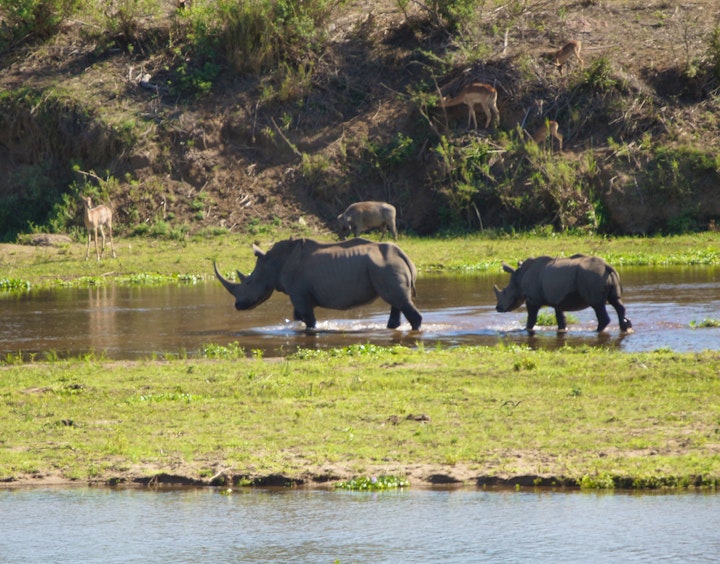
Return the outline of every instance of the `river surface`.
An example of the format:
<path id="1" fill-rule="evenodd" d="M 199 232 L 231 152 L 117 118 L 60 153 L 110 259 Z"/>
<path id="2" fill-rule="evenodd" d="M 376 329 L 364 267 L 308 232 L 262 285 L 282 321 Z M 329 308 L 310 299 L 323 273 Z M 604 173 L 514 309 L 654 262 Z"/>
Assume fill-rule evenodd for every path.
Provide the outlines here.
<path id="1" fill-rule="evenodd" d="M 44 563 L 215 562 L 253 563 L 264 562 L 353 563 L 586 562 L 717 562 L 720 551 L 720 495 L 689 493 L 667 495 L 584 492 L 565 493 L 465 490 L 410 490 L 374 493 L 314 490 L 240 490 L 226 496 L 210 489 L 150 490 L 95 488 L 0 490 L 3 523 L 0 538 L 0 560 L 4 563 Z"/>
<path id="2" fill-rule="evenodd" d="M 323 348 L 369 343 L 391 345 L 493 345 L 502 342 L 549 348 L 581 345 L 615 347 L 628 352 L 670 349 L 682 352 L 720 348 L 720 328 L 692 328 L 690 324 L 709 319 L 720 320 L 720 268 L 700 267 L 694 268 L 634 268 L 621 271 L 627 315 L 631 319 L 636 333 L 620 336 L 615 310 L 608 306 L 611 319 L 609 330 L 599 335 L 594 332 L 597 322 L 591 309 L 575 313 L 567 334 L 558 336 L 554 326 L 538 328 L 532 337 L 524 331 L 526 308 L 503 314 L 495 312 L 494 282 L 503 288 L 509 277 L 503 273 L 458 277 L 422 276 L 418 279 L 416 304 L 424 318 L 421 332 L 412 332 L 407 322 L 395 331 L 385 329 L 390 307 L 379 300 L 368 306 L 346 311 L 316 309 L 319 333 L 309 336 L 301 323 L 290 321 L 292 309 L 288 296 L 276 292 L 267 302 L 250 311 L 236 312 L 233 299 L 218 282 L 154 287 L 102 287 L 79 289 L 54 289 L 0 295 L 0 355 L 54 352 L 61 356 L 94 353 L 115 359 L 131 359 L 182 353 L 194 355 L 209 343 L 226 345 L 237 341 L 246 351 L 261 351 L 266 357 L 293 353 L 298 347 Z"/>

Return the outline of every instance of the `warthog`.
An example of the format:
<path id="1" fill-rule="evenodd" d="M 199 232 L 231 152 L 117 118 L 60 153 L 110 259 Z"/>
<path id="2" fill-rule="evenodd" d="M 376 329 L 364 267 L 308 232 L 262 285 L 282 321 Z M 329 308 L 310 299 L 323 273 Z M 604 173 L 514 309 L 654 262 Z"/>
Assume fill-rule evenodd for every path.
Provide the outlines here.
<path id="1" fill-rule="evenodd" d="M 553 258 L 546 256 L 524 260 L 516 270 L 503 262 L 503 270 L 511 274 L 509 285 L 501 291 L 496 285 L 494 288 L 497 300 L 496 311 L 501 312 L 511 311 L 526 303 L 528 315 L 525 329 L 531 333 L 537 321 L 538 312 L 542 306 L 554 307 L 559 332 L 565 332 L 567 328 L 564 311 L 576 311 L 592 307 L 598 319 L 597 331 L 602 332 L 611 321 L 604 305 L 608 302 L 614 307 L 618 315 L 620 328 L 624 332 L 630 332 L 632 327 L 630 320 L 625 317 L 625 308 L 621 300 L 621 284 L 618 272 L 599 257 L 578 254 L 567 258 Z"/>
<path id="2" fill-rule="evenodd" d="M 415 330 L 420 329 L 422 317 L 413 303 L 417 272 L 412 260 L 398 247 L 391 243 L 375 243 L 359 237 L 345 242 L 326 244 L 307 239 L 292 239 L 279 241 L 266 253 L 253 244 L 254 252 L 257 258 L 254 271 L 248 277 L 238 272 L 241 283 L 233 283 L 223 278 L 214 263 L 215 273 L 218 279 L 235 298 L 235 307 L 239 310 L 252 309 L 267 300 L 275 290 L 289 295 L 294 308 L 294 319 L 304 322 L 309 330 L 316 327 L 315 307 L 343 310 L 367 304 L 380 297 L 391 306 L 387 327 L 393 329 L 399 327 L 401 311 Z"/>
<path id="3" fill-rule="evenodd" d="M 386 230 L 390 230 L 395 240 L 397 240 L 396 217 L 396 208 L 390 204 L 383 202 L 367 201 L 352 204 L 341 214 L 337 218 L 340 224 L 340 234 L 343 238 L 348 231 L 352 231 L 355 238 L 361 233 L 375 229 L 380 229 L 382 233 L 381 240 L 385 237 Z"/>

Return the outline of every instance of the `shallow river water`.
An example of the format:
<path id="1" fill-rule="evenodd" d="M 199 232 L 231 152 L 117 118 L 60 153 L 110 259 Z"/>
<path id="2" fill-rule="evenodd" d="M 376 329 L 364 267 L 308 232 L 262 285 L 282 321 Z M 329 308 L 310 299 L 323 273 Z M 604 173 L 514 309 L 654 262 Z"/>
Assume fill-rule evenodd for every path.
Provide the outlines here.
<path id="1" fill-rule="evenodd" d="M 472 489 L 452 490 L 411 490 L 375 493 L 313 490 L 240 490 L 226 496 L 208 489 L 154 491 L 130 489 L 50 489 L 0 490 L 3 524 L 0 539 L 0 561 L 7 563 L 46 562 L 64 563 L 195 562 L 421 563 L 518 562 L 716 562 L 720 553 L 720 496 L 692 493 L 670 495 L 485 491 Z"/>
<path id="2" fill-rule="evenodd" d="M 671 495 L 582 492 L 551 492 L 418 489 L 376 493 L 317 490 L 240 490 L 226 496 L 213 489 L 0 488 L 3 523 L 0 535 L 0 563 L 143 562 L 393 562 L 716 562 L 720 551 L 720 495 L 685 492 Z M 389 307 L 381 302 L 347 312 L 317 310 L 320 333 L 307 336 L 300 325 L 286 321 L 292 310 L 287 296 L 277 294 L 252 312 L 236 312 L 231 298 L 217 282 L 161 287 L 67 289 L 0 295 L 0 355 L 54 351 L 61 355 L 93 352 L 120 359 L 187 352 L 195 355 L 204 344 L 237 342 L 248 351 L 258 349 L 268 356 L 293 352 L 298 347 L 330 347 L 356 344 L 493 345 L 502 342 L 549 348 L 564 346 L 613 346 L 625 351 L 650 351 L 661 347 L 686 352 L 720 348 L 720 328 L 693 329 L 690 324 L 720 317 L 720 269 L 709 268 L 623 269 L 624 299 L 636 333 L 620 337 L 614 311 L 609 332 L 597 336 L 593 311 L 578 312 L 567 336 L 558 336 L 552 327 L 539 329 L 533 337 L 524 332 L 525 310 L 503 315 L 494 311 L 493 283 L 506 284 L 505 275 L 419 278 L 417 304 L 424 316 L 422 332 L 385 330 Z"/>
<path id="3" fill-rule="evenodd" d="M 611 346 L 630 352 L 664 348 L 680 351 L 716 350 L 720 343 L 720 328 L 693 329 L 690 325 L 708 319 L 720 320 L 720 268 L 628 268 L 621 270 L 627 314 L 633 322 L 635 333 L 621 337 L 614 309 L 607 307 L 612 320 L 608 331 L 597 336 L 595 314 L 589 309 L 573 314 L 577 320 L 566 335 L 558 335 L 553 327 L 539 327 L 532 337 L 523 330 L 526 314 L 524 307 L 514 313 L 496 313 L 493 283 L 504 286 L 508 277 L 502 273 L 460 277 L 421 276 L 418 280 L 416 304 L 424 317 L 421 332 L 412 332 L 407 324 L 395 331 L 385 329 L 390 307 L 379 300 L 368 306 L 348 311 L 317 310 L 319 334 L 307 335 L 302 324 L 287 320 L 293 311 L 287 295 L 275 293 L 269 301 L 250 311 L 235 311 L 233 299 L 218 282 L 156 287 L 106 287 L 83 289 L 55 289 L 0 296 L 0 355 L 54 351 L 61 356 L 83 354 L 90 351 L 119 359 L 181 353 L 196 354 L 205 344 L 238 342 L 247 351 L 260 350 L 268 357 L 294 352 L 298 347 L 323 348 L 369 343 L 386 345 L 399 344 L 489 345 L 505 342 L 548 348 L 563 346 Z"/>

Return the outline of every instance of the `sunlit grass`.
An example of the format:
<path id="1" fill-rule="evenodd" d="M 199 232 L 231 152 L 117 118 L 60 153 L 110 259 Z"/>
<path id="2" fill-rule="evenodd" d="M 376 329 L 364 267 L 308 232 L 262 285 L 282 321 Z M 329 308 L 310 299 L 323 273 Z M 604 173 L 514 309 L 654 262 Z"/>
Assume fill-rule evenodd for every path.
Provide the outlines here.
<path id="1" fill-rule="evenodd" d="M 280 361 L 245 357 L 189 360 L 118 362 L 90 358 L 1 365 L 0 480 L 53 471 L 73 480 L 114 480 L 129 470 L 147 476 L 172 470 L 197 480 L 222 468 L 232 475 L 253 478 L 276 474 L 291 478 L 324 473 L 332 466 L 344 482 L 364 476 L 407 476 L 408 468 L 425 463 L 452 476 L 455 467 L 473 468 L 477 475 L 530 475 L 564 477 L 587 487 L 632 483 L 651 485 L 714 484 L 720 477 L 720 455 L 715 450 L 720 402 L 720 353 L 681 354 L 668 351 L 633 354 L 590 348 L 536 351 L 514 346 L 426 349 L 386 348 L 373 346 L 302 352 Z"/>
<path id="2" fill-rule="evenodd" d="M 0 245 L 0 266 L 7 277 L 9 289 L 50 286 L 93 286 L 110 284 L 145 285 L 193 283 L 213 278 L 212 261 L 217 260 L 223 273 L 234 273 L 235 268 L 247 273 L 253 269 L 255 260 L 251 245 L 257 242 L 265 250 L 278 240 L 293 235 L 290 231 L 274 228 L 259 235 L 226 235 L 215 237 L 200 237 L 182 241 L 148 239 L 139 237 L 117 238 L 118 259 L 84 260 L 85 246 L 79 243 L 61 248 L 43 248 L 21 245 Z M 623 266 L 720 265 L 720 241 L 715 233 L 702 233 L 669 237 L 627 237 L 607 238 L 599 236 L 556 234 L 543 232 L 538 234 L 512 234 L 486 232 L 452 237 L 415 237 L 401 234 L 398 243 L 414 261 L 421 274 L 435 273 L 468 274 L 491 271 L 500 272 L 503 261 L 513 265 L 528 257 L 541 255 L 564 256 L 580 253 L 599 255 L 620 270 Z M 327 242 L 337 239 L 332 233 L 318 233 L 312 237 Z"/>

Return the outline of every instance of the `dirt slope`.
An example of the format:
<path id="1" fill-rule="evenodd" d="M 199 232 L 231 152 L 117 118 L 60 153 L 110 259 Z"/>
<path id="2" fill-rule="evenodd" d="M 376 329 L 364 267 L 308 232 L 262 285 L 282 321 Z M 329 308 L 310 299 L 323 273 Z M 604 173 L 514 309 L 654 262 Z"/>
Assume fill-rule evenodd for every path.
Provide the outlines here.
<path id="1" fill-rule="evenodd" d="M 193 231 L 214 227 L 242 230 L 276 222 L 323 232 L 349 203 L 362 199 L 382 199 L 397 205 L 400 228 L 426 233 L 447 225 L 445 179 L 437 174 L 439 135 L 449 135 L 457 144 L 488 133 L 465 131 L 465 109 L 442 113 L 418 102 L 417 89 L 433 93 L 435 83 L 446 93 L 469 77 L 493 83 L 499 91 L 500 127 L 489 134 L 500 142 L 539 107 L 543 116 L 560 121 L 565 140 L 564 160 L 577 163 L 594 162 L 589 190 L 600 196 L 610 227 L 619 232 L 647 232 L 691 213 L 695 228 L 720 216 L 717 169 L 694 175 L 690 208 L 687 194 L 655 194 L 659 176 L 649 174 L 647 143 L 717 152 L 717 81 L 698 69 L 706 68 L 710 34 L 719 21 L 713 0 L 665 1 L 642 4 L 628 0 L 518 3 L 479 7 L 482 23 L 463 41 L 422 23 L 422 10 L 409 18 L 392 2 L 359 0 L 337 8 L 326 50 L 307 66 L 306 81 L 286 80 L 281 72 L 263 77 L 224 71 L 208 93 L 198 97 L 173 93 L 177 55 L 166 47 L 174 16 L 174 2 L 168 2 L 165 16 L 148 22 L 129 49 L 120 45 L 101 48 L 83 39 L 83 22 L 69 21 L 62 33 L 44 43 L 25 44 L 1 55 L 0 91 L 33 90 L 50 110 L 44 122 L 33 112 L 0 111 L 0 166 L 10 180 L 0 187 L 0 198 L 25 197 L 30 191 L 63 192 L 74 183 L 112 180 L 112 203 L 125 230 L 162 221 Z M 612 80 L 625 90 L 621 108 L 596 93 L 593 103 L 577 101 L 594 93 L 569 87 L 581 71 L 575 61 L 563 77 L 541 55 L 571 39 L 581 40 L 586 69 L 602 56 L 612 63 Z M 485 227 L 522 224 L 500 200 L 482 200 Z M 559 207 L 590 205 L 588 197 L 560 196 Z M 518 163 L 507 159 L 491 165 L 506 175 Z M 455 63 L 448 69 L 435 59 L 453 53 Z M 49 197 L 41 203 L 50 209 L 54 200 Z M 522 182 L 510 195 L 517 198 Z M 408 150 L 402 140 L 413 140 Z"/>

